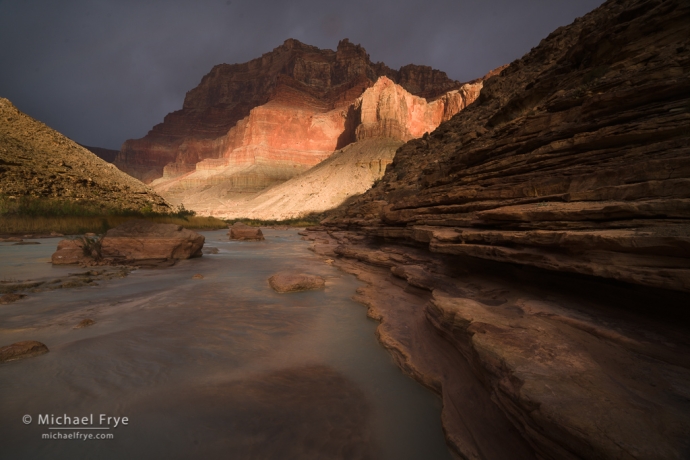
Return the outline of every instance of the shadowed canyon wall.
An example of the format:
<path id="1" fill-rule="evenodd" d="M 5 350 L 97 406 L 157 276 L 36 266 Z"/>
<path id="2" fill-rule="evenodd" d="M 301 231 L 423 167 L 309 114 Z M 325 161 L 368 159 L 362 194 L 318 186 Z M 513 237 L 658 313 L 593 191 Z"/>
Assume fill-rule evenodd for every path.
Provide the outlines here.
<path id="1" fill-rule="evenodd" d="M 485 82 L 477 101 L 424 137 L 409 141 L 399 149 L 381 181 L 364 194 L 347 202 L 304 236 L 314 241 L 313 249 L 368 284 L 358 291 L 358 299 L 369 307 L 369 315 L 381 321 L 377 335 L 405 371 L 441 395 L 444 402 L 443 421 L 449 444 L 464 458 L 509 458 L 497 450 L 491 432 L 500 417 L 480 408 L 484 390 L 539 458 L 562 459 L 681 459 L 690 457 L 690 340 L 687 310 L 690 296 L 690 3 L 680 0 L 610 0 L 570 25 L 556 30 L 524 56 Z M 439 335 L 454 347 L 458 360 L 448 365 L 450 353 L 437 343 Z M 532 457 L 516 449 L 515 458 Z"/>

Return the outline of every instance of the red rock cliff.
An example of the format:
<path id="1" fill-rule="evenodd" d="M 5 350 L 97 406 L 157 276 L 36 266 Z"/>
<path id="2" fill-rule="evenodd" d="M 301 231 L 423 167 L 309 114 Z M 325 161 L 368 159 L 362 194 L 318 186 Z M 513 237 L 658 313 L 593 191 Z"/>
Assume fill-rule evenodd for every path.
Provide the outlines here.
<path id="1" fill-rule="evenodd" d="M 408 65 L 396 72 L 382 63 L 372 63 L 364 48 L 345 39 L 339 43 L 336 51 L 324 50 L 290 39 L 269 53 L 244 64 L 218 64 L 205 76 L 197 87 L 187 93 L 182 109 L 167 115 L 162 123 L 154 127 L 143 139 L 125 141 L 115 163 L 119 168 L 147 182 L 162 176 L 167 164 L 167 175 L 177 175 L 193 170 L 196 163 L 208 158 L 220 158 L 228 148 L 226 141 L 221 140 L 238 122 L 247 119 L 245 128 L 238 126 L 238 130 L 247 135 L 247 125 L 252 132 L 252 123 L 259 120 L 277 125 L 299 117 L 308 118 L 336 110 L 345 109 L 381 76 L 386 76 L 413 94 L 428 98 L 434 98 L 461 86 L 459 82 L 449 79 L 445 73 L 425 66 Z M 324 116 L 331 121 L 336 119 L 334 129 L 347 130 L 345 113 Z M 335 144 L 324 149 L 329 152 L 354 140 L 353 135 L 337 136 Z M 299 164 L 312 165 L 324 158 L 322 152 L 311 157 L 308 153 L 305 158 L 294 158 Z M 272 102 L 272 106 L 252 115 L 252 110 Z M 293 123 L 289 122 L 283 134 L 290 136 Z M 233 133 L 227 138 L 236 138 L 239 133 Z M 304 135 L 297 127 L 294 134 Z"/>

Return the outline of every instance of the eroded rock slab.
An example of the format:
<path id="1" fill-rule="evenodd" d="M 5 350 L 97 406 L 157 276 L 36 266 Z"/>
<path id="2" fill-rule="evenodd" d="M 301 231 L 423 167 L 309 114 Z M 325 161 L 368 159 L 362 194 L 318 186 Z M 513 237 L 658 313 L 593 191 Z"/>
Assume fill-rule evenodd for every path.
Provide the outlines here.
<path id="1" fill-rule="evenodd" d="M 265 240 L 262 232 L 260 228 L 256 227 L 249 226 L 240 222 L 236 222 L 230 229 L 228 233 L 231 240 L 252 241 L 261 241 Z"/>
<path id="2" fill-rule="evenodd" d="M 554 31 L 529 53 L 486 81 L 478 99 L 428 136 L 409 142 L 398 150 L 382 181 L 329 218 L 330 224 L 340 228 L 359 228 L 368 234 L 426 244 L 431 251 L 608 278 L 639 285 L 690 292 L 690 146 L 687 127 L 690 123 L 690 42 L 685 26 L 690 20 L 690 4 L 679 0 L 662 2 L 610 1 L 568 26 Z"/>
<path id="3" fill-rule="evenodd" d="M 296 274 L 289 272 L 281 272 L 270 277 L 268 281 L 272 289 L 280 293 L 304 291 L 322 289 L 325 285 L 325 280 L 321 277 L 316 275 L 302 274 Z"/>
<path id="4" fill-rule="evenodd" d="M 403 370 L 444 397 L 443 422 L 450 445 L 467 458 L 529 458 L 527 452 L 516 457 L 485 442 L 500 423 L 512 424 L 540 457 L 556 459 L 597 458 L 685 458 L 690 450 L 686 435 L 690 430 L 690 345 L 686 312 L 690 299 L 685 293 L 641 288 L 633 291 L 627 286 L 590 278 L 574 278 L 537 269 L 527 269 L 469 257 L 443 255 L 389 243 L 381 245 L 350 231 L 309 231 L 315 252 L 333 260 L 336 266 L 356 275 L 367 284 L 354 299 L 368 306 L 370 316 L 382 322 L 376 333 Z M 502 417 L 477 407 L 483 397 L 503 413 Z M 468 393 L 467 371 L 481 383 Z M 452 365 L 465 372 L 452 373 L 444 359 L 460 358 Z M 453 350 L 435 344 L 436 337 L 443 337 Z"/>
<path id="5" fill-rule="evenodd" d="M 22 341 L 0 348 L 0 363 L 5 362 L 28 358 L 47 353 L 49 350 L 43 343 L 35 341 Z"/>
<path id="6" fill-rule="evenodd" d="M 0 305 L 4 305 L 12 303 L 25 297 L 25 295 L 21 294 L 11 293 L 6 294 L 0 295 Z"/>
<path id="7" fill-rule="evenodd" d="M 202 249 L 205 241 L 205 237 L 195 232 L 173 224 L 161 224 L 139 219 L 130 221 L 108 231 L 102 239 L 92 239 L 86 238 L 71 240 L 62 240 L 58 245 L 58 249 L 51 257 L 53 264 L 100 264 L 154 263 L 164 261 L 173 261 L 202 256 Z"/>

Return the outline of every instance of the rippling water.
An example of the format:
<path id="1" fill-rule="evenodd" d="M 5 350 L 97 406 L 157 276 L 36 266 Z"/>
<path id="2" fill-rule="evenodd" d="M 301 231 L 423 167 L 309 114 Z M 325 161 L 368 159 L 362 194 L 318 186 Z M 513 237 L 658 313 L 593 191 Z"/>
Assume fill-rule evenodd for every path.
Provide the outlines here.
<path id="1" fill-rule="evenodd" d="M 0 305 L 0 347 L 22 340 L 38 340 L 49 346 L 49 354 L 0 365 L 0 458 L 15 459 L 131 458 L 332 459 L 450 459 L 440 424 L 440 403 L 434 395 L 401 373 L 375 338 L 375 321 L 366 318 L 365 308 L 349 299 L 360 284 L 355 278 L 321 262 L 294 231 L 265 230 L 266 242 L 229 242 L 224 232 L 204 232 L 207 247 L 217 247 L 221 252 L 159 270 L 137 270 L 124 279 L 101 281 L 100 285 L 35 293 L 11 305 Z M 64 276 L 79 269 L 53 266 L 47 263 L 59 239 L 42 239 L 40 245 L 18 246 L 0 242 L 0 281 Z M 270 289 L 266 279 L 281 269 L 322 275 L 327 279 L 326 290 L 279 295 Z M 97 428 L 100 414 L 128 418 L 130 423 L 106 430 L 85 430 L 83 426 L 56 430 L 38 424 L 38 416 L 43 415 L 93 416 Z M 43 433 L 113 434 L 112 439 L 78 441 L 41 438 Z M 73 329 L 84 318 L 92 318 L 97 324 L 83 329 Z M 32 415 L 32 424 L 23 424 L 23 415 Z M 203 274 L 204 279 L 192 279 L 193 274 Z"/>

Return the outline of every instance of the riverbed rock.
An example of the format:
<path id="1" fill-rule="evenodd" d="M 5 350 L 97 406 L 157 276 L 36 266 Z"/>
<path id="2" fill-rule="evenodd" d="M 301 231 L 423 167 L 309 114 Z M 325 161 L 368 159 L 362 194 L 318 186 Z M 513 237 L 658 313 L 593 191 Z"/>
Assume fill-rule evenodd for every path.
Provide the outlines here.
<path id="1" fill-rule="evenodd" d="M 73 328 L 78 329 L 88 327 L 96 323 L 95 321 L 89 318 L 86 318 L 81 321 Z"/>
<path id="2" fill-rule="evenodd" d="M 49 350 L 43 343 L 36 341 L 22 341 L 0 348 L 0 363 L 5 362 L 28 358 L 47 353 Z"/>
<path id="3" fill-rule="evenodd" d="M 197 280 L 204 279 L 204 276 L 201 274 L 196 274 L 192 276 L 192 280 L 193 279 Z"/>
<path id="4" fill-rule="evenodd" d="M 478 100 L 436 130 L 401 147 L 379 183 L 322 220 L 334 244 L 314 244 L 314 250 L 349 268 L 372 284 L 359 297 L 383 323 L 377 332 L 403 369 L 444 396 L 444 428 L 449 441 L 467 458 L 484 458 L 481 433 L 470 433 L 475 423 L 453 409 L 469 407 L 468 400 L 443 388 L 457 384 L 457 378 L 424 369 L 428 355 L 426 329 L 447 339 L 490 393 L 493 402 L 528 442 L 539 458 L 687 458 L 690 451 L 690 373 L 687 310 L 690 300 L 690 94 L 690 3 L 681 0 L 610 1 L 568 26 L 557 29 L 522 58 L 485 82 Z M 412 287 L 430 293 L 412 301 L 403 321 L 399 298 Z"/>
<path id="5" fill-rule="evenodd" d="M 260 228 L 256 227 L 249 226 L 240 222 L 236 222 L 230 229 L 228 233 L 231 240 L 256 241 L 261 241 L 265 240 L 262 232 Z"/>
<path id="6" fill-rule="evenodd" d="M 114 261 L 163 260 L 178 260 L 202 256 L 202 249 L 205 241 L 205 237 L 195 232 L 173 224 L 161 224 L 139 219 L 130 221 L 107 231 L 101 242 L 101 254 L 104 259 L 110 259 Z"/>
<path id="7" fill-rule="evenodd" d="M 59 241 L 56 252 L 52 254 L 51 259 L 52 264 L 57 265 L 66 265 L 86 263 L 92 259 L 85 254 L 83 247 L 83 241 L 68 239 Z"/>
<path id="8" fill-rule="evenodd" d="M 9 294 L 0 295 L 0 305 L 6 305 L 12 303 L 25 297 L 26 296 L 22 294 L 12 293 L 7 293 Z"/>
<path id="9" fill-rule="evenodd" d="M 269 284 L 276 292 L 283 293 L 322 289 L 325 285 L 325 279 L 316 275 L 300 274 L 296 274 L 289 272 L 282 272 L 274 275 L 269 278 Z"/>

